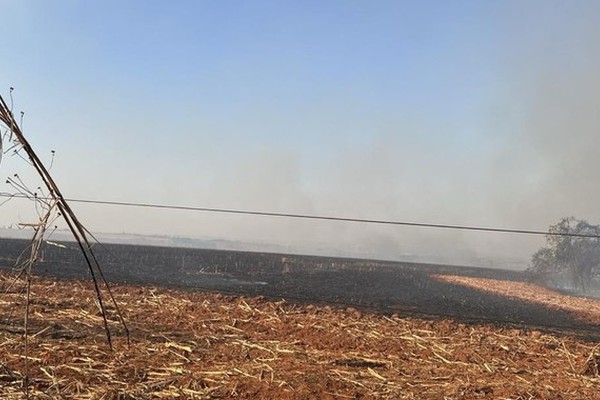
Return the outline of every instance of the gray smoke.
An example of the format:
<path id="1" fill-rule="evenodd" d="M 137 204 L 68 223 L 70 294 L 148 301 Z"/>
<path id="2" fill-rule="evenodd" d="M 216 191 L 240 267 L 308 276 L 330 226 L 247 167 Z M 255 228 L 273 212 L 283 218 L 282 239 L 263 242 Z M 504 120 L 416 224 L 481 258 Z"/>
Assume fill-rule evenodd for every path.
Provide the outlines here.
<path id="1" fill-rule="evenodd" d="M 377 219 L 534 229 L 545 229 L 565 215 L 600 223 L 598 160 L 600 145 L 600 35 L 598 2 L 543 2 L 506 2 L 490 20 L 492 35 L 467 44 L 484 43 L 483 48 L 464 46 L 460 54 L 473 59 L 468 71 L 452 71 L 444 78 L 428 76 L 426 70 L 416 77 L 449 85 L 440 93 L 471 84 L 470 77 L 488 73 L 496 86 L 481 88 L 488 100 L 476 107 L 461 110 L 464 98 L 445 98 L 447 113 L 441 113 L 437 93 L 425 93 L 420 100 L 390 105 L 386 110 L 368 109 L 360 99 L 352 99 L 353 92 L 335 94 L 299 109 L 253 109 L 231 116 L 211 119 L 210 111 L 203 111 L 195 125 L 172 128 L 171 121 L 183 121 L 197 110 L 164 113 L 145 111 L 130 115 L 125 108 L 108 120 L 93 121 L 83 112 L 68 117 L 70 127 L 75 122 L 77 133 L 100 129 L 103 133 L 86 149 L 91 136 L 75 135 L 77 148 L 84 154 L 95 154 L 73 172 L 78 160 L 58 151 L 56 172 L 68 195 L 122 200 Z M 226 239 L 282 246 L 291 251 L 497 266 L 526 267 L 528 257 L 543 243 L 544 238 L 502 234 L 458 232 L 427 229 L 197 213 L 76 206 L 92 230 L 102 232 L 132 232 Z M 128 132 L 166 132 L 170 143 L 165 144 L 161 135 L 148 134 L 154 154 L 135 154 L 135 136 Z M 281 131 L 281 136 L 297 144 L 260 142 L 261 128 Z M 177 141 L 178 130 L 197 131 L 194 143 Z M 87 105 L 90 114 L 114 99 L 110 97 Z M 2 208 L 0 222 L 5 225 L 18 212 Z M 248 148 L 239 148 L 246 135 L 259 141 Z M 443 51 L 427 59 L 443 65 Z M 170 165 L 172 152 L 180 155 L 181 165 Z M 480 59 L 490 56 L 496 63 Z M 204 103 L 211 94 L 202 94 Z"/>

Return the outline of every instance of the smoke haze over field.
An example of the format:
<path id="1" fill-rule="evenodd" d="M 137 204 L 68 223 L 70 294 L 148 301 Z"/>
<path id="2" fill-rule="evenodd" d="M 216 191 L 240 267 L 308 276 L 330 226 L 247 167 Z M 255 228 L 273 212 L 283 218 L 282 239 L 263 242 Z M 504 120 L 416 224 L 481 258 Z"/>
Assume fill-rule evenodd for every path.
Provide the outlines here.
<path id="1" fill-rule="evenodd" d="M 0 29 L 15 40 L 0 50 L 0 75 L 4 97 L 14 85 L 16 107 L 26 109 L 25 132 L 41 155 L 58 150 L 53 172 L 68 197 L 440 223 L 542 229 L 569 214 L 599 224 L 597 165 L 600 131 L 600 2 L 463 2 L 460 6 L 443 2 L 349 4 L 342 2 L 288 4 L 263 2 L 247 5 L 185 1 L 172 8 L 153 1 L 149 7 L 133 1 L 103 5 L 7 1 L 0 5 L 0 13 L 13 16 Z M 427 229 L 94 206 L 76 204 L 82 219 L 94 231 L 207 237 L 280 244 L 304 251 L 316 250 L 389 258 L 421 257 L 425 260 L 473 263 L 528 258 L 542 243 L 544 238 L 485 233 L 453 232 Z M 34 218 L 24 202 L 14 201 L 0 208 L 0 226 Z M 26 171 L 24 163 L 12 156 L 0 165 L 3 175 Z"/>

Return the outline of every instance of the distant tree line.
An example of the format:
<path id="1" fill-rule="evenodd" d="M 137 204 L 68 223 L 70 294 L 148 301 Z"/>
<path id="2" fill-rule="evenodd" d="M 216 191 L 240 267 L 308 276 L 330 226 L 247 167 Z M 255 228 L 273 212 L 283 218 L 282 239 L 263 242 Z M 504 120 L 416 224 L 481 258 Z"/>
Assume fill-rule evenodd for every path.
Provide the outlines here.
<path id="1" fill-rule="evenodd" d="M 545 245 L 533 254 L 530 267 L 528 271 L 534 279 L 543 281 L 555 287 L 575 290 L 586 293 L 599 287 L 600 279 L 600 238 L 547 235 Z M 593 225 L 584 220 L 580 220 L 573 217 L 563 218 L 557 223 L 549 227 L 549 233 L 576 234 L 593 235 L 600 236 L 600 225 Z"/>

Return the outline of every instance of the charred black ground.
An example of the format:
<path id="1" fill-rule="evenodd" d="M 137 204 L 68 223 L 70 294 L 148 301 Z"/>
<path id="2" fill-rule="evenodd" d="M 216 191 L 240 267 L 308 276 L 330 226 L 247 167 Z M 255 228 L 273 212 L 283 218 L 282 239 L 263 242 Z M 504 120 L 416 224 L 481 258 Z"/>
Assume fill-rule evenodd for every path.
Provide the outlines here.
<path id="1" fill-rule="evenodd" d="M 294 255 L 215 250 L 108 244 L 96 249 L 110 282 L 152 286 L 159 286 L 251 296 L 260 295 L 275 299 L 279 298 L 302 303 L 332 304 L 367 309 L 390 314 L 397 312 L 419 315 L 444 316 L 466 321 L 487 321 L 553 330 L 572 330 L 581 335 L 595 337 L 598 329 L 597 325 L 577 319 L 569 312 L 488 292 L 438 279 L 435 275 L 453 275 L 523 282 L 528 278 L 522 272 L 468 267 Z M 81 255 L 72 243 L 61 243 L 66 247 L 46 246 L 36 272 L 41 275 L 63 278 L 86 278 L 88 274 Z M 16 239 L 0 239 L 0 268 L 9 269 L 28 242 Z"/>

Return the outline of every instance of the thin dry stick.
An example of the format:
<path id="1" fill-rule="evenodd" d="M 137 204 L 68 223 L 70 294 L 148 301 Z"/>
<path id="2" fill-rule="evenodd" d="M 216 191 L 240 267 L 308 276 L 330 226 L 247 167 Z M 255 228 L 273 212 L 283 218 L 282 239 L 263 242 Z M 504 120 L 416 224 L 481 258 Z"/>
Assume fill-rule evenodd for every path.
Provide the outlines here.
<path id="1" fill-rule="evenodd" d="M 25 308 L 24 329 L 25 360 L 25 374 L 23 380 L 23 386 L 24 384 L 26 398 L 29 399 L 29 358 L 28 335 L 28 323 L 30 307 L 31 280 L 31 273 L 27 273 L 27 277 L 26 304 Z"/>
<path id="2" fill-rule="evenodd" d="M 97 271 L 106 288 L 109 286 L 105 278 L 101 268 L 96 258 L 86 234 L 86 230 L 68 204 L 54 180 L 29 143 L 24 136 L 15 120 L 11 110 L 7 105 L 1 95 L 0 98 L 0 121 L 4 122 L 9 128 L 11 133 L 12 138 L 13 134 L 28 156 L 31 163 L 41 177 L 56 205 L 72 233 L 84 257 L 93 281 L 96 297 L 102 317 L 107 340 L 110 348 L 112 349 L 112 344 L 111 333 L 108 324 L 107 314 L 102 295 L 96 275 Z M 110 298 L 116 309 L 129 341 L 129 332 L 125 322 L 119 312 L 118 304 L 110 292 Z"/>
<path id="3" fill-rule="evenodd" d="M 32 270 L 33 266 L 38 260 L 39 253 L 41 248 L 50 217 L 54 210 L 54 205 L 51 205 L 46 211 L 43 217 L 37 225 L 31 243 L 29 257 L 22 269 L 26 276 L 26 298 L 24 322 L 25 371 L 23 382 L 26 398 L 29 399 L 29 324 L 30 306 L 31 292 Z"/>

